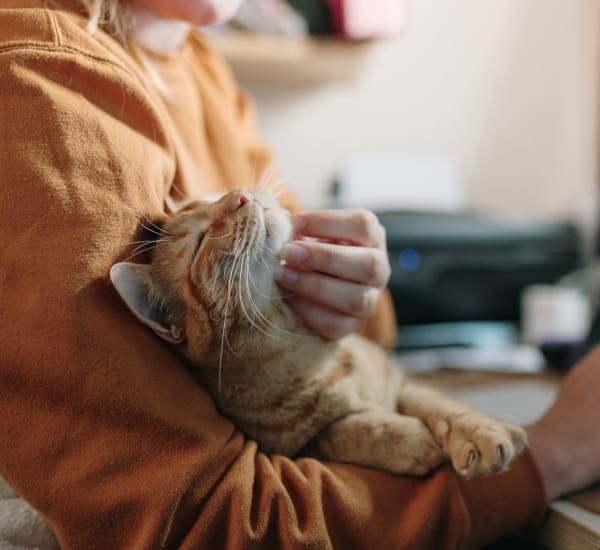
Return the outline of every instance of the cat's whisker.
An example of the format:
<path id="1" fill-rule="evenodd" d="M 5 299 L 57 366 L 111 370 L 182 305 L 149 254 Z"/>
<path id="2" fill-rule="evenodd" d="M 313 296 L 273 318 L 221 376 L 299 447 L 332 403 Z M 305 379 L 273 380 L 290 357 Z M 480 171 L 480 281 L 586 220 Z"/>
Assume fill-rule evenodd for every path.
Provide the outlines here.
<path id="1" fill-rule="evenodd" d="M 259 189 L 266 191 L 269 191 L 269 183 L 272 179 L 275 171 L 273 165 L 271 164 L 266 166 L 263 171 L 261 175 Z"/>
<path id="2" fill-rule="evenodd" d="M 216 268 L 213 273 L 212 288 L 212 294 L 216 296 L 216 289 L 217 283 L 222 273 L 224 273 L 223 265 L 228 258 L 230 254 L 225 254 L 222 250 L 221 258 Z"/>
<path id="3" fill-rule="evenodd" d="M 166 234 L 160 227 L 156 228 L 150 227 L 142 222 L 142 220 L 139 220 L 139 225 L 149 232 L 158 236 L 162 236 L 162 235 Z"/>
<path id="4" fill-rule="evenodd" d="M 250 181 L 250 187 L 253 189 L 259 189 L 259 188 L 257 184 L 257 160 L 255 156 L 253 159 L 252 171 L 252 175 Z"/>
<path id="5" fill-rule="evenodd" d="M 262 298 L 268 299 L 272 301 L 282 301 L 284 297 L 280 296 L 276 296 L 265 294 L 256 286 L 256 284 L 252 278 L 251 276 L 250 278 L 250 282 L 252 287 L 253 293 L 254 293 Z"/>
<path id="6" fill-rule="evenodd" d="M 243 251 L 240 256 L 240 268 L 239 279 L 238 283 L 239 291 L 240 304 L 242 308 L 244 315 L 253 327 L 254 320 L 248 315 L 244 305 L 243 300 L 245 294 L 242 291 L 242 284 L 246 285 L 246 276 L 248 268 L 248 259 L 249 255 L 248 251 Z"/>
<path id="7" fill-rule="evenodd" d="M 139 255 L 147 252 L 156 246 L 153 244 L 145 247 L 144 246 L 144 245 L 136 247 L 132 253 L 126 258 L 122 261 L 126 262 Z"/>
<path id="8" fill-rule="evenodd" d="M 272 194 L 274 193 L 278 186 L 278 184 L 276 181 L 272 180 L 270 180 L 267 184 L 264 190 Z"/>
<path id="9" fill-rule="evenodd" d="M 251 329 L 255 328 L 262 333 L 270 337 L 274 338 L 275 336 L 269 332 L 268 324 L 263 328 L 255 322 L 256 318 L 264 324 L 266 319 L 261 313 L 253 300 L 251 295 L 248 281 L 249 271 L 249 255 L 246 255 L 246 267 L 245 271 L 246 277 L 244 283 L 247 291 L 246 295 L 249 301 L 250 308 L 255 315 L 253 320 L 248 316 L 244 307 L 242 305 L 245 316 L 251 324 Z M 242 297 L 239 302 L 243 302 Z"/>
<path id="10" fill-rule="evenodd" d="M 265 170 L 264 168 L 258 180 L 256 187 L 256 189 L 260 190 L 264 190 L 265 180 Z"/>
<path id="11" fill-rule="evenodd" d="M 279 253 L 281 251 L 277 250 L 276 250 L 270 247 L 264 243 L 262 247 L 263 251 L 267 253 L 272 257 L 270 258 L 275 258 Z"/>
<path id="12" fill-rule="evenodd" d="M 251 297 L 249 296 L 251 307 L 255 313 L 257 319 L 261 322 L 262 326 L 256 325 L 263 333 L 274 339 L 284 339 L 288 337 L 295 337 L 299 336 L 296 334 L 281 328 L 273 323 L 262 314 Z M 269 332 L 270 329 L 273 332 Z"/>
<path id="13" fill-rule="evenodd" d="M 234 243 L 231 251 L 221 250 L 219 252 L 221 256 L 219 263 L 213 273 L 211 284 L 212 284 L 212 294 L 216 296 L 217 286 L 222 272 L 227 279 L 234 271 L 230 271 L 230 275 L 226 275 L 226 267 L 224 270 L 223 265 L 227 259 L 233 257 L 233 261 L 230 268 L 233 270 L 235 264 L 240 254 L 240 251 L 242 247 L 242 239 L 237 239 Z M 235 233 L 232 230 L 229 235 Z"/>
<path id="14" fill-rule="evenodd" d="M 282 178 L 272 180 L 270 185 L 266 189 L 273 197 L 275 199 L 279 202 L 279 198 L 285 191 L 287 184 L 287 180 Z"/>
<path id="15" fill-rule="evenodd" d="M 261 189 L 260 182 L 259 178 L 258 180 L 255 173 L 251 181 L 251 189 L 260 191 Z"/>
<path id="16" fill-rule="evenodd" d="M 144 224 L 144 222 L 140 219 L 138 222 L 138 224 L 146 230 L 154 234 L 160 235 L 161 234 L 157 229 L 149 227 L 148 225 Z"/>
<path id="17" fill-rule="evenodd" d="M 235 255 L 234 261 L 232 262 L 228 285 L 228 297 L 230 297 L 233 283 L 235 276 L 236 267 L 239 267 L 239 260 L 241 252 L 242 244 L 242 239 L 238 238 L 234 244 L 234 249 L 233 251 Z M 225 342 L 227 346 L 232 354 L 236 355 L 236 353 L 233 349 L 229 341 L 227 333 L 225 331 Z"/>
<path id="18" fill-rule="evenodd" d="M 145 241 L 136 241 L 129 243 L 132 244 L 138 244 L 138 246 L 131 252 L 133 253 L 137 251 L 137 250 L 146 246 L 150 249 L 156 247 L 160 241 L 161 240 L 147 240 Z"/>
<path id="19" fill-rule="evenodd" d="M 275 267 L 276 254 L 272 250 L 265 246 L 263 252 L 265 253 L 256 256 L 258 261 L 264 266 L 274 273 Z M 268 253 L 269 259 L 266 258 Z"/>
<path id="20" fill-rule="evenodd" d="M 238 286 L 240 305 L 242 313 L 250 325 L 250 329 L 256 329 L 272 338 L 276 338 L 283 334 L 287 336 L 298 336 L 294 334 L 275 325 L 263 315 L 252 296 L 252 287 L 259 296 L 272 300 L 283 298 L 261 293 L 253 278 L 250 263 L 251 258 L 264 266 L 271 271 L 275 270 L 273 264 L 267 263 L 266 256 L 275 257 L 271 249 L 265 250 L 260 255 L 257 248 L 248 246 L 253 236 L 249 231 L 241 235 L 230 252 L 222 251 L 223 256 L 218 268 L 214 273 L 212 282 L 214 295 L 216 291 L 216 287 L 223 262 L 229 257 L 234 257 L 228 275 L 228 296 L 230 296 L 235 282 L 235 275 L 239 276 Z M 224 341 L 229 345 L 226 332 Z M 244 284 L 246 292 L 243 292 L 242 284 Z"/>
<path id="21" fill-rule="evenodd" d="M 155 247 L 161 242 L 168 242 L 174 239 L 168 237 L 164 237 L 156 240 L 133 241 L 128 244 L 138 244 L 130 254 L 124 261 L 127 261 L 139 254 L 150 250 Z"/>
<path id="22" fill-rule="evenodd" d="M 251 275 L 251 271 L 248 267 L 246 274 L 247 279 L 246 284 L 248 291 L 247 295 L 250 303 L 251 308 L 255 314 L 256 318 L 263 323 L 263 324 L 267 329 L 271 329 L 284 335 L 289 336 L 297 336 L 297 334 L 293 333 L 282 328 L 276 325 L 269 320 L 260 310 L 254 301 L 254 300 L 250 291 L 250 284 L 256 286 L 252 279 Z M 268 334 L 275 339 L 276 335 L 265 332 L 265 334 Z"/>
<path id="23" fill-rule="evenodd" d="M 220 252 L 221 255 L 226 257 L 231 256 L 237 257 L 241 249 L 242 243 L 243 235 L 237 238 L 234 242 L 231 250 L 225 250 L 221 249 Z M 226 235 L 217 238 L 221 238 L 225 236 L 229 236 L 235 233 L 238 229 L 236 226 L 232 231 Z"/>
<path id="24" fill-rule="evenodd" d="M 137 241 L 130 241 L 128 244 L 130 245 L 143 243 L 144 244 L 157 244 L 160 242 L 167 242 L 175 240 L 173 238 L 165 237 L 166 238 L 158 239 L 153 239 Z"/>
<path id="25" fill-rule="evenodd" d="M 174 236 L 174 234 L 169 232 L 162 227 L 151 220 L 149 218 L 145 217 L 146 218 L 141 218 L 145 221 L 158 231 L 160 233 Z"/>
<path id="26" fill-rule="evenodd" d="M 235 265 L 237 258 L 233 262 L 231 269 L 228 282 L 228 287 L 227 298 L 224 312 L 223 321 L 222 335 L 221 340 L 219 361 L 218 370 L 218 389 L 219 397 L 223 396 L 222 395 L 222 365 L 224 348 L 224 344 L 226 340 L 227 315 L 231 297 L 233 276 L 235 271 Z M 233 351 L 229 345 L 228 341 L 228 346 L 233 353 Z"/>
<path id="27" fill-rule="evenodd" d="M 156 241 L 152 240 L 147 240 L 143 241 L 132 241 L 127 244 L 132 245 L 146 245 L 144 244 L 152 245 L 156 245 Z"/>
<path id="28" fill-rule="evenodd" d="M 149 224 L 156 229 L 162 232 L 165 232 L 166 234 L 166 230 L 162 227 L 147 217 L 143 217 L 142 220 L 146 221 Z"/>
<path id="29" fill-rule="evenodd" d="M 273 180 L 273 176 L 275 175 L 275 169 L 274 165 L 271 163 L 265 167 L 265 175 L 267 182 L 268 183 Z"/>
<path id="30" fill-rule="evenodd" d="M 244 295 L 242 287 L 243 278 L 242 275 L 242 271 L 247 271 L 247 262 L 248 254 L 242 256 L 240 267 L 240 271 L 238 283 L 239 293 L 239 300 L 243 315 L 247 319 L 250 324 L 251 328 L 255 326 L 255 322 L 248 314 L 245 307 L 243 299 Z"/>
<path id="31" fill-rule="evenodd" d="M 281 189 L 277 191 L 271 193 L 274 199 L 275 197 L 276 201 L 282 194 L 283 193 L 283 189 Z"/>
<path id="32" fill-rule="evenodd" d="M 264 254 L 259 253 L 257 249 L 255 248 L 252 253 L 253 259 L 259 264 L 265 267 L 269 271 L 271 276 L 273 276 L 275 271 L 275 265 L 271 262 L 270 264 L 267 260 Z M 256 294 L 264 298 L 270 299 L 273 301 L 282 300 L 282 296 L 265 295 L 267 294 L 262 293 L 255 283 L 251 276 L 250 278 L 250 282 Z M 271 254 L 271 258 L 273 261 L 273 257 Z"/>
<path id="33" fill-rule="evenodd" d="M 252 273 L 250 265 L 250 255 L 248 255 L 246 265 L 246 285 L 248 293 L 248 296 L 256 316 L 256 314 L 260 315 L 261 313 L 254 301 L 252 297 L 253 293 L 263 298 L 273 301 L 273 300 L 278 299 L 272 295 L 264 294 L 258 287 L 254 281 L 252 277 Z M 257 255 L 255 249 L 252 255 L 254 260 L 257 260 L 261 257 Z M 268 265 L 268 269 L 271 269 Z"/>
<path id="34" fill-rule="evenodd" d="M 215 237 L 210 237 L 206 238 L 207 242 L 209 240 L 217 240 L 225 238 L 232 235 L 234 232 L 232 231 L 226 234 Z"/>

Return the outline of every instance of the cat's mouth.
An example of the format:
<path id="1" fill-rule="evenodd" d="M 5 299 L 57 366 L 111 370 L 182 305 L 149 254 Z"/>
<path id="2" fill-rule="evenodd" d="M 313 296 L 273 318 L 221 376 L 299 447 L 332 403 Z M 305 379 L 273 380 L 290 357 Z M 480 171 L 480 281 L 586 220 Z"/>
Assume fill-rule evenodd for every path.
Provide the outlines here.
<path id="1" fill-rule="evenodd" d="M 263 207 L 255 200 L 244 205 L 240 210 L 240 214 L 237 221 L 238 233 L 238 238 L 242 245 L 243 249 L 249 248 L 253 248 L 260 245 L 265 239 L 266 235 Z"/>
<path id="2" fill-rule="evenodd" d="M 291 238 L 292 230 L 291 222 L 289 218 L 289 214 L 277 205 L 273 205 L 263 197 L 257 195 L 254 200 L 244 205 L 243 211 L 244 219 L 243 225 L 248 245 L 258 252 L 262 252 L 271 256 L 276 257 L 279 253 L 286 242 Z"/>

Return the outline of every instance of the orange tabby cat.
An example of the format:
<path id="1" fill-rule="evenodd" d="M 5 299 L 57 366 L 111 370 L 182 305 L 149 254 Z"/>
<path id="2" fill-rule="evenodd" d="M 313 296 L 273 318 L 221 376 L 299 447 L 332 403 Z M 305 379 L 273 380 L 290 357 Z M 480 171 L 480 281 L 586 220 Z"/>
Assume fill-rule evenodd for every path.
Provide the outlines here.
<path id="1" fill-rule="evenodd" d="M 199 381 L 208 389 L 224 413 L 258 443 L 263 452 L 293 456 L 303 451 L 323 459 L 361 464 L 401 474 L 425 474 L 448 457 L 456 471 L 465 476 L 500 471 L 523 449 L 526 437 L 522 428 L 500 423 L 428 389 L 411 383 L 391 364 L 382 348 L 355 334 L 334 342 L 325 340 L 307 328 L 287 306 L 274 279 L 282 246 L 291 238 L 291 219 L 270 194 L 262 191 L 234 190 L 215 203 L 192 202 L 165 222 L 149 265 L 118 263 L 111 268 L 111 280 L 133 313 L 162 337 L 173 344 L 188 361 Z"/>

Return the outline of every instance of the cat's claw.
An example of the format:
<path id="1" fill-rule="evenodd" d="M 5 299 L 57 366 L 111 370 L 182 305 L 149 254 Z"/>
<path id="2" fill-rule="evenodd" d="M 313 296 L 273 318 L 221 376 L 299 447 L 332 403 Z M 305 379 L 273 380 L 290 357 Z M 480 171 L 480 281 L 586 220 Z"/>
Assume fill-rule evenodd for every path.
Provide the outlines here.
<path id="1" fill-rule="evenodd" d="M 462 415 L 444 422 L 447 426 L 439 425 L 437 436 L 445 452 L 450 459 L 455 470 L 462 476 L 469 478 L 477 475 L 502 472 L 507 469 L 510 463 L 523 449 L 526 443 L 526 434 L 522 428 L 508 424 L 497 422 L 475 412 L 471 414 Z"/>

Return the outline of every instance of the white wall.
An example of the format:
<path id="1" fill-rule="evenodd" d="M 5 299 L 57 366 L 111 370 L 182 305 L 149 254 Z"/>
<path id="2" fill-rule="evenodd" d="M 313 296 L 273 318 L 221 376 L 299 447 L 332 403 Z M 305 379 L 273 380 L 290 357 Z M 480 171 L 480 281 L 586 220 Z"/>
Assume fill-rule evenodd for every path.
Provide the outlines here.
<path id="1" fill-rule="evenodd" d="M 508 214 L 562 217 L 571 213 L 573 205 L 595 189 L 598 163 L 598 92 L 600 61 L 600 2 L 596 0 L 412 0 L 410 19 L 403 36 L 397 40 L 372 44 L 363 57 L 350 55 L 339 63 L 354 63 L 355 76 L 345 80 L 322 80 L 318 83 L 282 83 L 280 76 L 239 71 L 243 84 L 257 97 L 261 133 L 276 151 L 279 169 L 300 192 L 309 206 L 317 207 L 324 202 L 326 186 L 336 168 L 348 155 L 358 151 L 382 151 L 400 155 L 440 155 L 454 158 L 464 176 L 472 205 L 482 211 Z"/>

